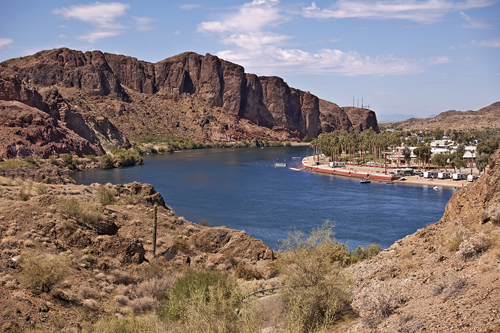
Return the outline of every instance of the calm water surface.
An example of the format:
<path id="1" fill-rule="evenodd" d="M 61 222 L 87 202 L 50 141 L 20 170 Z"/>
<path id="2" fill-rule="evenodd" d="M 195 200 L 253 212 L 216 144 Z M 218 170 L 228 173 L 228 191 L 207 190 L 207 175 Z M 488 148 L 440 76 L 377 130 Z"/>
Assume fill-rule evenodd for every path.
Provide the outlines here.
<path id="1" fill-rule="evenodd" d="M 178 215 L 190 221 L 208 220 L 213 226 L 222 226 L 243 230 L 250 235 L 263 240 L 266 244 L 275 249 L 279 248 L 279 241 L 287 237 L 287 232 L 296 229 L 307 232 L 328 220 L 336 223 L 335 233 L 338 240 L 347 243 L 351 249 L 361 245 L 375 243 L 385 247 L 427 225 L 439 220 L 454 190 L 446 189 L 433 190 L 431 186 L 390 185 L 380 182 L 362 184 L 356 179 L 305 172 L 295 172 L 285 168 L 273 168 L 274 161 L 287 162 L 289 166 L 300 167 L 301 158 L 312 152 L 305 147 L 279 147 L 275 148 L 219 149 L 191 150 L 162 155 L 147 156 L 142 166 L 101 171 L 83 171 L 72 175 L 78 184 L 104 183 L 109 182 L 116 184 L 134 182 L 151 183 Z"/>

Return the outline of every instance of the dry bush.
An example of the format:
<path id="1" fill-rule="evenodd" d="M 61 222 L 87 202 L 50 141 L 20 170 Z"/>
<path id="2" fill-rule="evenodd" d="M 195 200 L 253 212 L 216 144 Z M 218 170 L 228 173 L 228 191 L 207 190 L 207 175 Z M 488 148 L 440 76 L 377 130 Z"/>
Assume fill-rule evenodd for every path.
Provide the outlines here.
<path id="1" fill-rule="evenodd" d="M 85 308 L 92 310 L 96 310 L 98 306 L 98 302 L 93 299 L 85 299 L 82 304 Z"/>
<path id="2" fill-rule="evenodd" d="M 152 297 L 161 300 L 165 297 L 166 293 L 172 288 L 178 276 L 174 275 L 169 275 L 160 279 L 154 278 L 144 281 L 132 287 L 129 293 L 137 298 L 148 297 Z"/>
<path id="3" fill-rule="evenodd" d="M 84 331 L 86 333 L 160 333 L 168 331 L 165 325 L 154 315 L 148 315 L 144 316 L 129 316 L 122 318 L 111 317 L 99 320 L 91 329 Z"/>
<path id="4" fill-rule="evenodd" d="M 405 333 L 411 333 L 419 331 L 424 325 L 423 321 L 413 315 L 409 314 L 405 314 L 400 316 L 400 319 L 398 332 Z"/>
<path id="5" fill-rule="evenodd" d="M 481 217 L 481 221 L 483 224 L 488 222 L 491 221 L 492 223 L 496 225 L 500 225 L 500 206 L 498 205 L 493 205 L 487 208 Z"/>
<path id="6" fill-rule="evenodd" d="M 119 304 L 124 306 L 128 306 L 128 304 L 130 300 L 127 296 L 121 295 L 116 295 L 114 298 Z"/>
<path id="7" fill-rule="evenodd" d="M 68 198 L 64 197 L 58 200 L 57 210 L 61 213 L 73 218 L 80 220 L 86 223 L 93 224 L 97 223 L 99 219 L 99 213 L 96 207 L 89 203 L 81 203 L 77 198 L 73 197 Z"/>
<path id="8" fill-rule="evenodd" d="M 129 272 L 117 269 L 116 269 L 111 272 L 111 273 L 114 277 L 114 279 L 113 283 L 127 285 L 134 284 L 137 282 L 137 278 L 129 273 Z"/>
<path id="9" fill-rule="evenodd" d="M 460 294 L 463 290 L 467 289 L 468 285 L 469 285 L 467 277 L 456 277 L 448 283 L 448 285 L 447 292 L 445 298 L 446 299 L 454 298 Z"/>
<path id="10" fill-rule="evenodd" d="M 97 192 L 98 196 L 99 203 L 103 206 L 111 205 L 115 202 L 115 198 L 116 192 L 115 190 L 104 185 L 100 185 Z"/>
<path id="11" fill-rule="evenodd" d="M 135 314 L 141 314 L 156 308 L 159 304 L 159 303 L 156 298 L 148 296 L 138 298 L 131 300 L 128 302 L 128 306 L 132 309 Z"/>
<path id="12" fill-rule="evenodd" d="M 71 267 L 71 261 L 65 254 L 53 255 L 42 255 L 35 251 L 29 251 L 21 253 L 21 258 L 19 263 L 22 271 L 19 277 L 20 280 L 24 285 L 35 293 L 46 292 L 50 291 L 52 287 L 68 275 Z"/>
<path id="13" fill-rule="evenodd" d="M 350 256 L 346 245 L 338 243 L 333 237 L 333 225 L 327 221 L 322 227 L 313 230 L 307 239 L 301 232 L 291 233 L 284 244 L 286 250 L 279 258 L 276 265 L 285 286 L 281 295 L 286 315 L 284 329 L 289 332 L 307 332 L 325 328 L 333 324 L 349 306 L 351 296 L 348 289 L 352 281 L 343 266 L 350 264 Z"/>
<path id="14" fill-rule="evenodd" d="M 464 239 L 460 245 L 458 251 L 459 256 L 464 260 L 469 260 L 475 258 L 478 254 L 483 252 L 489 249 L 492 244 L 492 240 L 489 235 L 483 232 L 480 232 L 467 239 Z"/>
<path id="15" fill-rule="evenodd" d="M 215 332 L 219 333 L 240 332 L 257 332 L 261 330 L 262 320 L 257 310 L 253 308 L 243 301 L 239 287 L 234 279 L 219 272 L 206 270 L 204 271 L 187 271 L 183 277 L 179 278 L 169 294 L 164 308 L 160 313 L 160 317 L 166 319 L 171 323 L 174 332 L 193 332 L 206 333 Z"/>
<path id="16" fill-rule="evenodd" d="M 37 186 L 36 191 L 38 195 L 43 195 L 48 193 L 48 188 L 45 184 L 41 184 Z"/>
<path id="17" fill-rule="evenodd" d="M 234 269 L 234 273 L 237 278 L 239 278 L 243 279 L 247 281 L 252 280 L 258 280 L 263 278 L 263 276 L 261 272 L 260 272 L 256 269 L 248 266 L 243 263 L 238 263 Z"/>
<path id="18" fill-rule="evenodd" d="M 87 285 L 83 285 L 82 287 L 81 285 L 78 291 L 78 295 L 80 298 L 87 299 L 91 299 L 98 298 L 99 296 L 99 292 L 95 289 Z"/>
<path id="19" fill-rule="evenodd" d="M 356 295 L 352 304 L 353 309 L 357 312 L 362 319 L 363 323 L 369 327 L 374 327 L 392 314 L 396 308 L 407 302 L 407 298 L 405 290 L 408 281 L 392 280 L 380 281 L 374 280 L 364 288 Z"/>

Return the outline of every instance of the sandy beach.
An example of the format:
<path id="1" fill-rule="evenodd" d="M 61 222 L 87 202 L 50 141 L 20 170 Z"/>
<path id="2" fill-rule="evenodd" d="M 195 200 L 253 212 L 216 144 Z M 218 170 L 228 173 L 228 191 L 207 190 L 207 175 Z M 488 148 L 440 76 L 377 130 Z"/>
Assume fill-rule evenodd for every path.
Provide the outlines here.
<path id="1" fill-rule="evenodd" d="M 404 180 L 393 180 L 394 184 L 418 185 L 422 186 L 454 188 L 458 189 L 466 186 L 471 183 L 466 180 L 438 179 L 430 179 L 417 176 L 406 176 L 400 179 L 406 179 Z M 347 165 L 346 167 L 338 168 L 333 168 L 342 171 L 349 171 L 356 173 L 375 175 L 385 175 L 387 170 L 387 174 L 393 170 L 380 167 L 363 166 Z M 329 168 L 329 162 L 327 157 L 320 157 L 319 164 L 320 167 Z M 306 166 L 316 166 L 311 156 L 303 160 L 303 164 Z M 371 179 L 372 182 L 386 182 L 382 180 Z M 344 176 L 339 174 L 338 174 L 338 176 Z"/>

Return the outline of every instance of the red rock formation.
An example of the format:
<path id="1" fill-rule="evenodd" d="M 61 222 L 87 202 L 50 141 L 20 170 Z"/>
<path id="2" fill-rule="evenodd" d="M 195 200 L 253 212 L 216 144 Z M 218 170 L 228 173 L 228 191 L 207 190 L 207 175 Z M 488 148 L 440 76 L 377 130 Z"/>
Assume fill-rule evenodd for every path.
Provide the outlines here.
<path id="1" fill-rule="evenodd" d="M 62 122 L 58 121 L 46 113 L 17 101 L 0 101 L 0 155 L 5 158 L 9 158 L 19 156 L 24 157 L 32 155 L 39 155 L 46 158 L 54 154 L 62 154 L 67 153 L 79 155 L 88 154 L 101 155 L 104 151 L 100 144 L 95 145 L 75 133 L 64 126 Z"/>
<path id="2" fill-rule="evenodd" d="M 205 103 L 209 108 L 219 108 L 231 116 L 246 119 L 257 125 L 278 131 L 285 131 L 298 138 L 306 137 L 310 139 L 322 132 L 348 127 L 349 123 L 344 116 L 334 117 L 327 107 L 326 115 L 321 115 L 318 98 L 310 93 L 291 88 L 279 77 L 260 77 L 245 73 L 243 67 L 209 54 L 204 56 L 191 52 L 186 52 L 153 64 L 130 57 L 97 51 L 83 52 L 62 48 L 46 51 L 42 51 L 32 56 L 8 60 L 0 64 L 0 100 L 16 100 L 38 108 L 65 122 L 67 127 L 93 143 L 106 138 L 94 121 L 105 109 L 107 115 L 135 109 L 143 113 L 140 127 L 147 127 L 145 116 L 150 116 L 150 110 L 146 110 L 145 102 L 148 97 L 172 93 L 181 96 L 191 96 Z M 350 121 L 356 129 L 361 130 L 371 127 L 376 128 L 376 117 L 363 120 L 363 116 L 372 117 L 368 112 L 349 111 L 349 118 L 356 119 Z M 177 114 L 167 114 L 170 120 L 180 124 L 186 110 L 176 110 Z M 122 130 L 134 131 L 130 123 L 122 124 L 120 119 L 115 119 L 117 126 Z M 105 147 L 125 139 L 118 134 L 106 141 Z M 211 137 L 214 130 L 205 128 L 199 136 Z M 200 130 L 184 125 L 186 136 Z M 215 117 L 221 121 L 220 127 L 227 127 L 221 117 Z M 149 107 L 165 107 L 160 102 Z M 59 94 L 64 91 L 64 98 Z M 142 133 L 131 133 L 138 136 Z M 103 108 L 103 102 L 108 105 Z"/>

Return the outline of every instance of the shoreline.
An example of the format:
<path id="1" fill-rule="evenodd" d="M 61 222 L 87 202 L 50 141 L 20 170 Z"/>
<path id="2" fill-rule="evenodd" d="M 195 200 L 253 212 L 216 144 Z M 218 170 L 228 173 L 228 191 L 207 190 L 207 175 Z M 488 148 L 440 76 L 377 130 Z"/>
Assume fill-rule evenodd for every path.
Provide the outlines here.
<path id="1" fill-rule="evenodd" d="M 404 176 L 405 180 L 400 180 L 400 178 L 385 174 L 386 168 L 369 166 L 361 166 L 349 165 L 345 167 L 341 167 L 333 168 L 329 166 L 327 158 L 323 157 L 320 158 L 320 164 L 316 165 L 312 159 L 312 156 L 308 156 L 302 160 L 302 167 L 307 171 L 327 174 L 345 177 L 363 178 L 367 178 L 372 181 L 385 182 L 389 182 L 393 184 L 402 184 L 422 186 L 439 187 L 458 189 L 465 187 L 472 182 L 465 180 L 439 179 L 425 178 L 417 176 Z"/>

